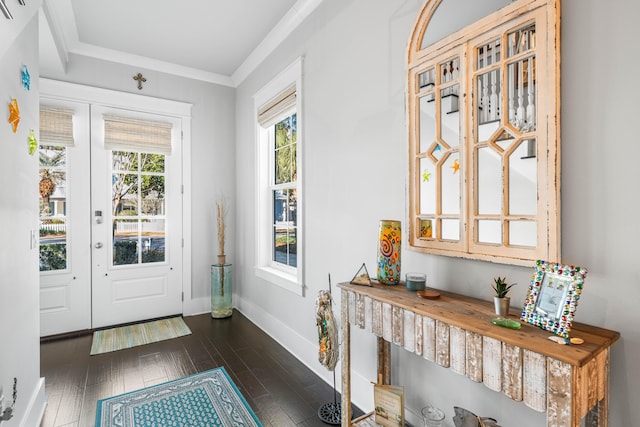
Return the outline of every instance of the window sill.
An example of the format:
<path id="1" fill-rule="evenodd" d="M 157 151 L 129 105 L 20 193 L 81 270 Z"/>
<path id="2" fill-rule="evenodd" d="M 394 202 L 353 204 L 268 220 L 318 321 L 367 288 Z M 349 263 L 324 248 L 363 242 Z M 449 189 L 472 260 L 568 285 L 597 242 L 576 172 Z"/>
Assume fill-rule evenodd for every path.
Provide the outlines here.
<path id="1" fill-rule="evenodd" d="M 265 280 L 273 284 L 281 287 L 299 296 L 303 296 L 303 290 L 304 288 L 302 284 L 298 282 L 297 277 L 277 269 L 269 267 L 256 267 L 255 270 L 256 276 Z"/>

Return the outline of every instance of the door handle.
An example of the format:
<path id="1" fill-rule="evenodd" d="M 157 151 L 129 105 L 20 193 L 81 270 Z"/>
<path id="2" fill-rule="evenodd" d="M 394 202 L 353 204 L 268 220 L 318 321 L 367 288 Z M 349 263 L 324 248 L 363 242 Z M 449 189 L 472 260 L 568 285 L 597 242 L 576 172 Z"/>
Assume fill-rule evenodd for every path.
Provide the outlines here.
<path id="1" fill-rule="evenodd" d="M 95 245 L 95 248 L 98 249 L 102 248 L 103 247 L 103 243 L 99 242 L 98 241 Z"/>

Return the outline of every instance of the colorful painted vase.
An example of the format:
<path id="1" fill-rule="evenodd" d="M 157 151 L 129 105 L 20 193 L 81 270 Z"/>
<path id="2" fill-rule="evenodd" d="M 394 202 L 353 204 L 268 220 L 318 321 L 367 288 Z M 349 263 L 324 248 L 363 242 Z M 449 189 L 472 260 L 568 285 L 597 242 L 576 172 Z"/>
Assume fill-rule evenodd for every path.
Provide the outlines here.
<path id="1" fill-rule="evenodd" d="M 377 273 L 377 278 L 381 283 L 389 285 L 396 285 L 400 282 L 401 262 L 401 222 L 396 220 L 381 220 L 379 228 L 378 259 L 377 264 L 378 268 Z"/>

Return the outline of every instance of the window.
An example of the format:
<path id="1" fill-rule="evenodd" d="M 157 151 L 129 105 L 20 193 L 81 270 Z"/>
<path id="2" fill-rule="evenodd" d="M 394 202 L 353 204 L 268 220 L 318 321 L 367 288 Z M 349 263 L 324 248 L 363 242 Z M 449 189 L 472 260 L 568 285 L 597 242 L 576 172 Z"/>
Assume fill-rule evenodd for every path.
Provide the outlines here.
<path id="1" fill-rule="evenodd" d="M 555 0 L 542 1 L 522 0 L 514 2 L 457 32 L 425 46 L 424 41 L 429 34 L 429 21 L 445 1 L 428 1 L 422 11 L 410 42 L 409 57 L 410 219 L 409 241 L 413 248 L 424 252 L 525 265 L 536 259 L 559 259 L 559 202 L 558 69 L 559 20 L 555 18 Z"/>
<path id="2" fill-rule="evenodd" d="M 68 225 L 67 208 L 67 178 L 68 174 L 67 149 L 74 147 L 73 130 L 73 111 L 59 107 L 42 105 L 40 111 L 39 179 L 39 189 L 40 197 L 39 210 L 40 224 L 39 231 L 40 235 L 39 260 L 40 271 L 58 271 L 69 269 L 67 253 L 68 243 L 67 229 Z"/>
<path id="3" fill-rule="evenodd" d="M 156 121 L 106 114 L 104 114 L 104 147 L 110 151 L 111 210 L 113 220 L 112 231 L 112 265 L 127 265 L 165 262 L 166 219 L 165 204 L 167 172 L 165 167 L 166 155 L 171 154 L 172 136 L 172 123 Z"/>
<path id="4" fill-rule="evenodd" d="M 256 150 L 258 162 L 257 173 L 258 211 L 256 228 L 258 237 L 256 275 L 301 295 L 303 290 L 303 277 L 302 246 L 303 230 L 301 222 L 302 190 L 301 182 L 302 146 L 300 127 L 300 105 L 301 61 L 297 60 L 255 95 L 257 134 Z"/>

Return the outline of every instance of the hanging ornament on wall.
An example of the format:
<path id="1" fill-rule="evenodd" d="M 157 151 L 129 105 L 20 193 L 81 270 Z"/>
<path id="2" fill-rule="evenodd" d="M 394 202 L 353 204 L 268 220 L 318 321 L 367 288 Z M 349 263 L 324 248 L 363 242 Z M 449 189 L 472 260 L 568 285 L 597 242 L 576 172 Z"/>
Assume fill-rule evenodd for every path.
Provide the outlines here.
<path id="1" fill-rule="evenodd" d="M 12 126 L 13 132 L 16 133 L 17 131 L 18 125 L 20 121 L 20 113 L 17 99 L 13 98 L 11 103 L 9 103 L 9 118 L 8 122 L 13 125 Z"/>
<path id="2" fill-rule="evenodd" d="M 29 154 L 32 155 L 34 154 L 38 146 L 38 145 L 37 141 L 35 137 L 34 131 L 35 130 L 31 129 L 29 134 L 28 139 Z"/>
<path id="3" fill-rule="evenodd" d="M 28 69 L 26 65 L 23 65 L 21 72 L 22 84 L 25 90 L 29 91 L 30 89 L 31 78 Z"/>

